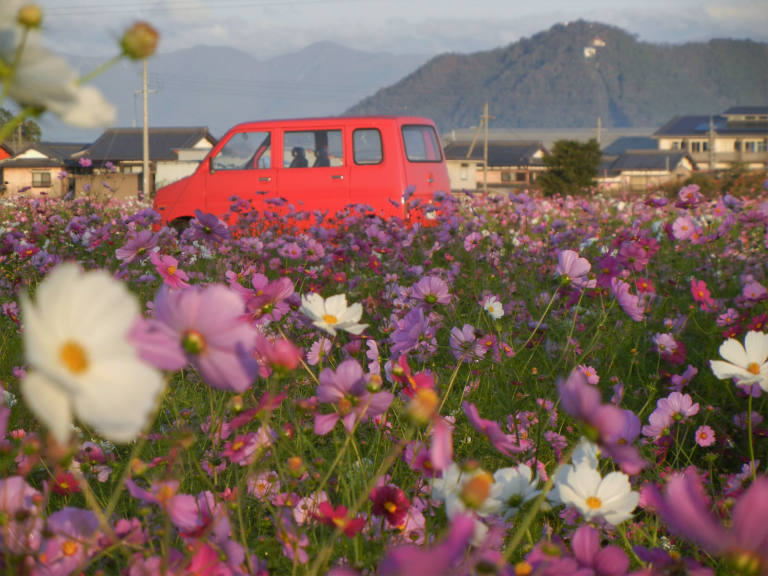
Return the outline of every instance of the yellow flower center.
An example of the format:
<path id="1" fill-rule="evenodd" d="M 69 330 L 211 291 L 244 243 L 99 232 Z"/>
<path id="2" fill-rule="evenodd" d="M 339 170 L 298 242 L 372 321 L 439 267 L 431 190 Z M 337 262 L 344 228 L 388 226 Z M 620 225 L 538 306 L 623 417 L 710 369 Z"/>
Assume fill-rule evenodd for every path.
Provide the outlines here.
<path id="1" fill-rule="evenodd" d="M 62 553 L 66 556 L 72 556 L 77 553 L 78 549 L 78 544 L 71 540 L 67 540 L 62 543 Z"/>
<path id="2" fill-rule="evenodd" d="M 178 267 L 170 265 L 172 266 L 168 266 L 166 270 L 168 274 L 168 275 L 173 276 L 175 273 Z"/>
<path id="3" fill-rule="evenodd" d="M 84 348 L 77 343 L 69 340 L 61 347 L 59 355 L 61 361 L 70 372 L 74 374 L 79 374 L 85 371 L 88 367 L 88 360 Z"/>
<path id="4" fill-rule="evenodd" d="M 350 413 L 355 403 L 352 399 L 347 396 L 344 396 L 339 400 L 338 405 L 338 412 L 344 416 Z"/>
<path id="5" fill-rule="evenodd" d="M 463 501 L 468 507 L 477 509 L 481 507 L 490 494 L 492 483 L 493 485 L 493 477 L 484 470 L 464 483 L 462 487 L 461 497 Z"/>
<path id="6" fill-rule="evenodd" d="M 329 314 L 325 314 L 322 318 L 325 323 L 329 325 L 334 325 L 338 323 L 338 318 L 333 315 Z"/>
<path id="7" fill-rule="evenodd" d="M 199 332 L 195 330 L 189 330 L 184 335 L 181 342 L 183 348 L 186 352 L 194 355 L 198 355 L 205 351 L 207 345 L 204 336 Z"/>
<path id="8" fill-rule="evenodd" d="M 387 501 L 383 505 L 384 509 L 389 513 L 392 514 L 397 510 L 397 506 L 392 502 Z"/>
<path id="9" fill-rule="evenodd" d="M 753 362 L 748 365 L 747 370 L 749 372 L 755 375 L 759 374 L 760 372 L 760 368 L 759 364 Z"/>
<path id="10" fill-rule="evenodd" d="M 515 576 L 530 576 L 533 572 L 533 568 L 531 564 L 526 561 L 522 561 L 515 565 L 514 572 Z"/>
<path id="11" fill-rule="evenodd" d="M 586 499 L 586 503 L 587 507 L 593 510 L 595 510 L 601 508 L 602 504 L 602 502 L 600 498 L 593 496 L 591 496 Z"/>
<path id="12" fill-rule="evenodd" d="M 232 449 L 233 451 L 237 451 L 241 450 L 244 446 L 246 444 L 242 441 L 237 441 L 232 444 Z"/>
<path id="13" fill-rule="evenodd" d="M 173 487 L 168 484 L 161 486 L 156 495 L 158 500 L 161 504 L 165 504 L 175 495 L 175 491 Z"/>

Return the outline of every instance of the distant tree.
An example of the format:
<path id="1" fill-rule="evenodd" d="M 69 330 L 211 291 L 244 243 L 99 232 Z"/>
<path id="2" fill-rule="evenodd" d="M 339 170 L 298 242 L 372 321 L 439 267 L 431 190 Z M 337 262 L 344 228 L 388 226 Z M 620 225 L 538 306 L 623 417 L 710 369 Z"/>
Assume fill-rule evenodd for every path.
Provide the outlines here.
<path id="1" fill-rule="evenodd" d="M 42 134 L 40 127 L 36 122 L 30 119 L 26 119 L 21 126 L 21 139 L 25 142 L 39 142 L 41 138 Z M 12 112 L 4 108 L 0 108 L 0 127 L 12 120 L 15 116 Z M 12 142 L 16 140 L 18 132 L 15 131 L 13 135 L 8 140 Z"/>
<path id="2" fill-rule="evenodd" d="M 544 162 L 548 169 L 537 181 L 546 194 L 578 194 L 585 188 L 593 186 L 595 177 L 597 177 L 602 156 L 599 145 L 594 138 L 585 143 L 572 140 L 559 140 L 554 143 L 551 153 L 544 158 Z"/>

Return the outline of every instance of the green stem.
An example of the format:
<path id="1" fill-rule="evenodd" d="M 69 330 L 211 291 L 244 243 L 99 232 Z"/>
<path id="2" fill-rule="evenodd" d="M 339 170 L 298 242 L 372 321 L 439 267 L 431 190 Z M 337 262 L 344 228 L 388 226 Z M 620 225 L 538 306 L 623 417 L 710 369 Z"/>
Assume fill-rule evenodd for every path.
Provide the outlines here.
<path id="1" fill-rule="evenodd" d="M 512 539 L 504 551 L 504 558 L 508 563 L 519 546 L 539 512 L 548 494 L 554 486 L 556 474 L 556 470 L 550 475 L 541 492 L 527 512 L 522 521 L 519 525 Z M 563 464 L 569 462 L 577 445 L 574 445 L 566 451 L 562 460 Z"/>
<path id="2" fill-rule="evenodd" d="M 0 144 L 4 142 L 17 128 L 18 126 L 22 125 L 27 118 L 38 113 L 39 109 L 35 107 L 28 106 L 17 115 L 6 123 L 0 127 Z"/>
<path id="3" fill-rule="evenodd" d="M 115 64 L 122 59 L 124 55 L 122 53 L 109 60 L 99 66 L 87 74 L 79 78 L 76 82 L 79 86 L 87 83 L 91 81 L 95 77 L 100 75 L 110 68 Z"/>
<path id="4" fill-rule="evenodd" d="M 748 447 L 750 456 L 751 472 L 753 481 L 756 480 L 756 471 L 754 450 L 753 443 L 752 418 L 752 394 L 750 389 L 748 397 L 747 422 L 748 428 Z"/>

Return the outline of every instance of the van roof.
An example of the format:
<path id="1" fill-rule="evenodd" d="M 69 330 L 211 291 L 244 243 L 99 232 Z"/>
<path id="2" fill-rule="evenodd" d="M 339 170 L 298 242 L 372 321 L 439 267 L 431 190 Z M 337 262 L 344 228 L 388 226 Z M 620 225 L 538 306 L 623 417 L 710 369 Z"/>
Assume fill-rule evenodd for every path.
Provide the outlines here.
<path id="1" fill-rule="evenodd" d="M 431 119 L 425 117 L 389 115 L 366 115 L 364 116 L 339 116 L 296 118 L 268 119 L 238 123 L 233 128 L 256 126 L 304 126 L 308 124 L 323 125 L 337 125 L 341 123 L 386 122 L 384 123 L 392 122 L 399 125 L 406 124 L 426 124 L 435 125 Z"/>

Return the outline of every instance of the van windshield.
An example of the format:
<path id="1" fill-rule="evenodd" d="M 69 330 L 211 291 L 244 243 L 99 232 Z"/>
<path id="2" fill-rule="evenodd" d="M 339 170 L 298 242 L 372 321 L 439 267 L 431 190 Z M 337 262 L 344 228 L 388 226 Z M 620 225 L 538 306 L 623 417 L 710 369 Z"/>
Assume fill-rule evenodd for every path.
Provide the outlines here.
<path id="1" fill-rule="evenodd" d="M 271 167 L 270 138 L 270 132 L 238 132 L 231 137 L 212 159 L 211 167 L 215 170 L 232 170 L 267 169 Z"/>
<path id="2" fill-rule="evenodd" d="M 406 125 L 402 127 L 403 140 L 407 159 L 411 162 L 442 162 L 442 154 L 437 136 L 433 127 L 428 125 Z"/>

